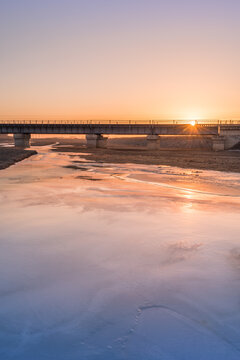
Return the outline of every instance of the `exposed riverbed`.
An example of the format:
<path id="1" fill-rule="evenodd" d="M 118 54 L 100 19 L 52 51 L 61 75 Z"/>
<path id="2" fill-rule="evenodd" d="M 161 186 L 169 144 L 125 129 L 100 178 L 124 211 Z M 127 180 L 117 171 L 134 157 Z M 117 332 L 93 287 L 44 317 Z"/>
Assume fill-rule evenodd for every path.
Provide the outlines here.
<path id="1" fill-rule="evenodd" d="M 4 360 L 86 360 L 156 360 L 238 360 L 240 355 L 240 174 L 212 171 L 184 169 L 160 165 L 98 163 L 85 158 L 86 154 L 52 152 L 50 147 L 36 147 L 38 154 L 0 172 L 0 358 Z"/>
<path id="2" fill-rule="evenodd" d="M 24 159 L 36 154 L 36 151 L 31 149 L 32 150 L 18 149 L 11 146 L 12 145 L 5 144 L 5 146 L 0 146 L 0 170 L 4 169 L 16 163 L 17 162 L 21 161 Z"/>

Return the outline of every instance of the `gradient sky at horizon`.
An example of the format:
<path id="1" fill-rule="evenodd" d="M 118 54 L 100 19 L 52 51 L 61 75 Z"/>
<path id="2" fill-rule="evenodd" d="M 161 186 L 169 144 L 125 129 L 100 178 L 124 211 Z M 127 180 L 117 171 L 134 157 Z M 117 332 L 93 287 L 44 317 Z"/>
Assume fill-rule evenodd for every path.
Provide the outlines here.
<path id="1" fill-rule="evenodd" d="M 0 66 L 1 79 L 0 84 L 0 119 L 151 119 L 240 118 L 240 20 L 240 0 L 234 0 L 64 0 L 0 0 L 0 43 L 1 47 Z"/>

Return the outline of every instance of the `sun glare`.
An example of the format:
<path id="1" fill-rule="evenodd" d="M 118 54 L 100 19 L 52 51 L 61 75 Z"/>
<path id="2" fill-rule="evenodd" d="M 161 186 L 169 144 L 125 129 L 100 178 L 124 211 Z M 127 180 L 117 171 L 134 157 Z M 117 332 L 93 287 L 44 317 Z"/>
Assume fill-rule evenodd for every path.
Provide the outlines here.
<path id="1" fill-rule="evenodd" d="M 196 125 L 196 121 L 195 120 L 191 120 L 193 121 L 190 121 L 190 125 L 195 126 Z"/>

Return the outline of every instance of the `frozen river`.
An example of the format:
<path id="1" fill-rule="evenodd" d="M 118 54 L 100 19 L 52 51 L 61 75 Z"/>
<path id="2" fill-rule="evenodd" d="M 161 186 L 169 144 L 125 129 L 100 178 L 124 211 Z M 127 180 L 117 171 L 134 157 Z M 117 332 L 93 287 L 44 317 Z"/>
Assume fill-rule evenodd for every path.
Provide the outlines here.
<path id="1" fill-rule="evenodd" d="M 130 164 L 109 164 L 89 162 L 72 153 L 62 154 L 51 152 L 49 147 L 40 147 L 36 155 L 0 172 L 0 360 L 224 360 L 240 360 L 240 174 L 206 171 L 186 170 L 164 166 L 153 166 Z"/>

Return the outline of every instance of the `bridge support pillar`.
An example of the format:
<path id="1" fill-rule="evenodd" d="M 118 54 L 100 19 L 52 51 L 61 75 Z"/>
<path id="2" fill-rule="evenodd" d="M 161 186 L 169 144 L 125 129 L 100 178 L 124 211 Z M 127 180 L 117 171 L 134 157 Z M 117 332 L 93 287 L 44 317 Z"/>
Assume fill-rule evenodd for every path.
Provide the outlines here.
<path id="1" fill-rule="evenodd" d="M 101 135 L 98 135 L 97 143 L 97 147 L 100 148 L 107 148 L 107 144 L 108 138 Z"/>
<path id="2" fill-rule="evenodd" d="M 108 138 L 103 136 L 100 134 L 87 134 L 86 137 L 87 147 L 90 148 L 106 148 L 107 146 L 107 142 Z"/>
<path id="3" fill-rule="evenodd" d="M 160 137 L 157 135 L 148 135 L 147 138 L 147 149 L 150 150 L 156 150 L 160 148 Z"/>
<path id="4" fill-rule="evenodd" d="M 217 136 L 212 138 L 212 150 L 215 151 L 221 151 L 225 150 L 225 140 L 224 136 Z"/>
<path id="5" fill-rule="evenodd" d="M 227 150 L 235 147 L 236 145 L 239 149 L 240 141 L 240 135 L 235 135 L 231 136 L 233 135 L 227 136 L 229 135 L 225 136 L 225 149 Z"/>
<path id="6" fill-rule="evenodd" d="M 27 148 L 30 147 L 30 142 L 31 134 L 21 133 L 16 133 L 18 134 L 14 134 L 14 141 L 15 147 Z"/>

